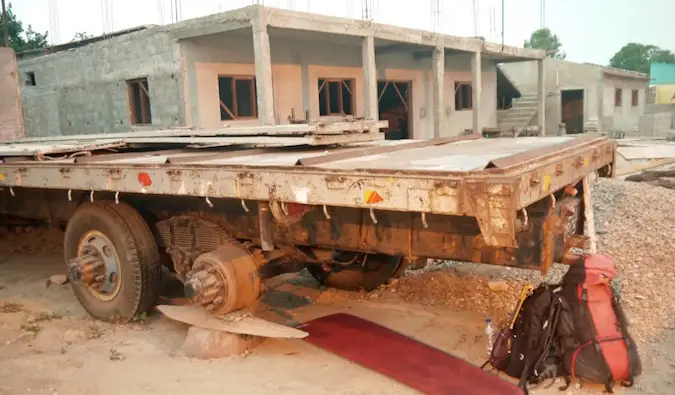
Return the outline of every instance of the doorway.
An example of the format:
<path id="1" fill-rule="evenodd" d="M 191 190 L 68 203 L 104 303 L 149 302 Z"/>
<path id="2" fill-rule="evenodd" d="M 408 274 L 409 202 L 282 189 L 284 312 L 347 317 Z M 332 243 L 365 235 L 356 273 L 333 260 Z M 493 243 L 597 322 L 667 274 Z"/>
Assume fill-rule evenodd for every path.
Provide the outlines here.
<path id="1" fill-rule="evenodd" d="M 379 119 L 389 121 L 389 127 L 384 129 L 386 140 L 392 140 L 409 139 L 412 135 L 412 126 L 410 120 L 410 103 L 412 81 L 403 81 L 383 80 L 378 82 L 378 105 Z"/>
<path id="2" fill-rule="evenodd" d="M 565 124 L 566 134 L 578 134 L 583 133 L 584 127 L 584 89 L 575 89 L 573 90 L 561 90 L 561 121 Z"/>

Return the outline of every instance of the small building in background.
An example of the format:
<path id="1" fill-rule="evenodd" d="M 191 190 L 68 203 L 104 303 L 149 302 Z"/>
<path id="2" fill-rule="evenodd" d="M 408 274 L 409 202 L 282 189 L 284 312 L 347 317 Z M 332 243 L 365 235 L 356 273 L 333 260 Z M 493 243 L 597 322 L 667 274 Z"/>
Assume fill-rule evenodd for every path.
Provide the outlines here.
<path id="1" fill-rule="evenodd" d="M 613 130 L 625 132 L 638 132 L 641 116 L 645 113 L 646 97 L 649 86 L 649 77 L 645 74 L 587 63 L 579 63 L 549 58 L 544 59 L 545 76 L 546 106 L 546 130 L 557 130 L 563 123 L 568 134 L 582 133 L 586 131 L 596 131 L 608 134 Z M 536 101 L 538 87 L 536 62 L 519 62 L 499 65 L 501 70 L 521 92 L 523 98 L 514 100 L 512 110 L 521 122 L 533 122 L 536 111 L 533 106 Z M 500 126 L 517 126 L 512 124 L 504 124 L 515 117 L 505 114 L 500 116 L 502 120 Z"/>
<path id="2" fill-rule="evenodd" d="M 389 120 L 388 139 L 456 136 L 467 130 L 497 126 L 497 63 L 532 60 L 535 64 L 534 79 L 539 75 L 535 65 L 545 56 L 543 51 L 505 46 L 486 42 L 478 38 L 458 37 L 370 22 L 256 6 L 248 7 L 163 26 L 150 26 L 56 47 L 20 54 L 19 68 L 26 135 L 33 136 L 117 132 L 177 127 L 220 128 L 228 126 L 312 122 L 346 117 Z"/>

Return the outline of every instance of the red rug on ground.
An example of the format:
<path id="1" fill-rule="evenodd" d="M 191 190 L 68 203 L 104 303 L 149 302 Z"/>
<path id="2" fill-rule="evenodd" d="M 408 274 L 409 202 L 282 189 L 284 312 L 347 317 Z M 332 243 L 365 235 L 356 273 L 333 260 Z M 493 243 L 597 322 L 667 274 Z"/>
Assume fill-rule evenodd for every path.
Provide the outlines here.
<path id="1" fill-rule="evenodd" d="M 378 372 L 426 394 L 433 395 L 520 395 L 524 393 L 519 387 L 458 358 L 377 324 L 352 315 L 340 313 L 319 318 L 308 322 L 299 328 L 309 333 L 305 340 L 319 347 L 343 357 L 358 364 Z"/>

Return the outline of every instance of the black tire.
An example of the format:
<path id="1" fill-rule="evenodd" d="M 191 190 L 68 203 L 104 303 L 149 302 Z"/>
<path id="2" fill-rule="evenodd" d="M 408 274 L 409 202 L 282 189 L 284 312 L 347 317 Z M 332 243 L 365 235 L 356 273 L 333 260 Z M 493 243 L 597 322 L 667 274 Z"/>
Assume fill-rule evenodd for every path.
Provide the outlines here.
<path id="1" fill-rule="evenodd" d="M 392 278 L 397 270 L 402 261 L 401 257 L 379 254 L 371 254 L 367 256 L 367 261 L 365 269 L 360 262 L 341 268 L 343 270 L 327 272 L 320 265 L 314 264 L 307 265 L 308 272 L 322 285 L 344 290 L 355 291 L 362 289 L 366 291 L 372 291 Z"/>
<path id="2" fill-rule="evenodd" d="M 78 246 L 84 235 L 91 231 L 98 231 L 107 237 L 115 248 L 119 259 L 120 281 L 119 291 L 111 300 L 100 300 L 81 283 L 73 283 L 72 287 L 78 299 L 87 312 L 95 318 L 103 321 L 128 322 L 142 313 L 148 312 L 157 301 L 160 285 L 161 268 L 159 262 L 159 255 L 156 244 L 148 226 L 138 212 L 126 204 L 84 203 L 76 211 L 69 221 L 66 230 L 64 244 L 64 257 L 67 265 L 78 253 Z"/>

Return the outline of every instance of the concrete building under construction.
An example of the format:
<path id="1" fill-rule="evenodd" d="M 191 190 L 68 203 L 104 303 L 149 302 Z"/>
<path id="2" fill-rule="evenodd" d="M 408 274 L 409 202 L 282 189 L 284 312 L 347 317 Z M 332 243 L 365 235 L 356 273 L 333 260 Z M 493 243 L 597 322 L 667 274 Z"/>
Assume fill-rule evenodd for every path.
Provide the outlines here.
<path id="1" fill-rule="evenodd" d="M 206 128 L 245 124 L 281 124 L 343 117 L 389 120 L 389 138 L 426 138 L 457 135 L 467 129 L 479 130 L 497 126 L 497 63 L 538 60 L 538 92 L 544 92 L 544 51 L 503 46 L 474 38 L 464 38 L 364 21 L 318 15 L 259 6 L 248 7 L 165 26 L 149 26 L 119 34 L 19 55 L 19 78 L 26 136 L 115 132 L 183 126 Z M 544 125 L 545 111 L 538 111 L 537 125 Z M 544 109 L 544 94 L 539 94 L 538 107 Z"/>

